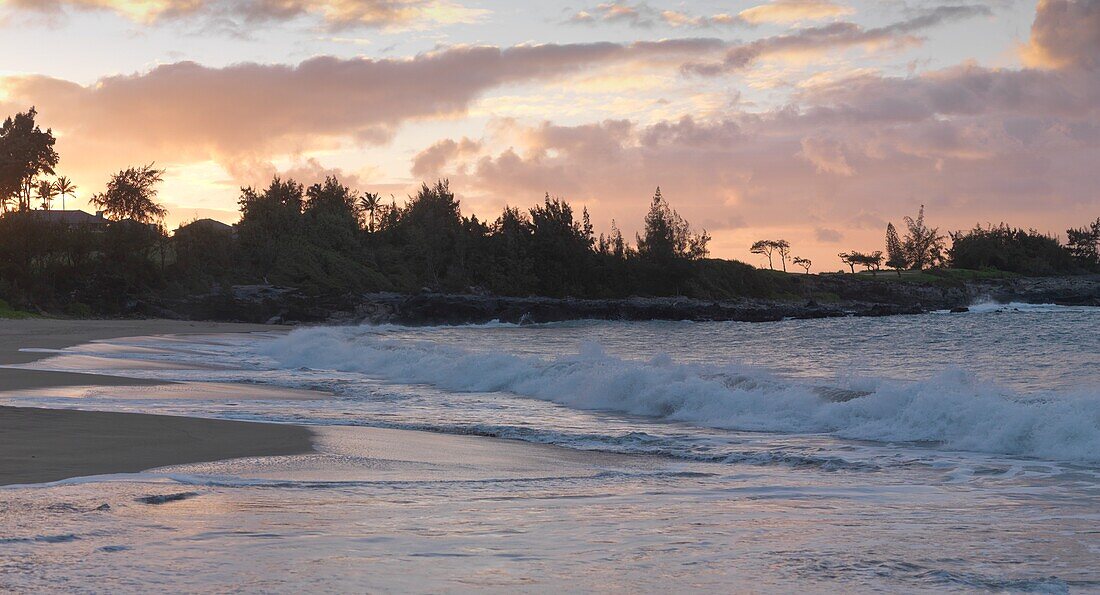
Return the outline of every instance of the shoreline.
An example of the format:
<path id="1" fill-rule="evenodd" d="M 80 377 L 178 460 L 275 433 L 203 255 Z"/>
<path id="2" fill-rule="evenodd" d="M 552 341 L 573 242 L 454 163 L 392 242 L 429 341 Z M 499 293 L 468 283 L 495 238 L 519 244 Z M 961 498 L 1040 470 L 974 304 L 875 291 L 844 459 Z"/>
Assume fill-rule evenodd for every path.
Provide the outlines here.
<path id="1" fill-rule="evenodd" d="M 280 479 L 311 478 L 328 481 L 351 477 L 408 481 L 548 477 L 565 473 L 581 477 L 598 473 L 602 465 L 645 467 L 651 463 L 625 455 L 598 453 L 504 439 L 358 426 L 312 426 L 167 415 L 20 406 L 19 397 L 45 394 L 80 405 L 82 396 L 90 392 L 119 401 L 141 398 L 237 401 L 244 399 L 284 400 L 328 398 L 329 394 L 298 389 L 213 382 L 156 382 L 95 374 L 0 368 L 0 486 L 22 487 L 82 477 L 161 470 L 184 473 L 199 469 L 230 475 L 266 477 L 274 471 Z M 49 352 L 19 352 L 19 348 L 60 349 L 99 340 L 156 335 L 205 334 L 283 330 L 288 327 L 160 320 L 90 321 L 36 319 L 15 321 L 0 319 L 0 365 L 16 365 L 55 355 Z"/>
<path id="2" fill-rule="evenodd" d="M 165 466 L 259 456 L 278 456 L 313 452 L 313 433 L 308 427 L 271 423 L 258 423 L 140 413 L 120 413 L 27 407 L 0 406 L 0 485 L 42 483 L 83 476 L 135 472 Z M 23 365 L 55 354 L 45 351 L 19 351 L 23 349 L 58 350 L 99 340 L 148 335 L 225 333 L 283 330 L 269 326 L 154 320 L 103 320 L 89 321 L 46 319 L 0 320 L 0 365 Z M 167 385 L 171 383 L 88 373 L 0 368 L 0 391 L 8 392 L 79 387 L 125 387 L 133 390 Z"/>

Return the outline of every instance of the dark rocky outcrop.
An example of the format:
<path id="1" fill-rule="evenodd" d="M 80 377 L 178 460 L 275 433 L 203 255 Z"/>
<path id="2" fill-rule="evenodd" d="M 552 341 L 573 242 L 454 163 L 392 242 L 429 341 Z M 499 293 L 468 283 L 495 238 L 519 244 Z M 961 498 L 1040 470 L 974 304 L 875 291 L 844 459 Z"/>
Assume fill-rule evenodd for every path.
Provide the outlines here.
<path id="1" fill-rule="evenodd" d="M 679 297 L 635 297 L 623 299 L 593 299 L 491 296 L 480 293 L 446 294 L 426 291 L 416 294 L 380 293 L 331 296 L 309 296 L 296 289 L 266 285 L 236 286 L 173 300 L 141 305 L 144 312 L 166 317 L 264 323 L 388 323 L 418 325 L 486 323 L 492 321 L 526 324 L 584 319 L 640 320 L 745 321 L 752 322 L 856 316 L 892 316 L 942 310 L 964 313 L 969 305 L 981 301 L 1040 303 L 1100 306 L 1100 276 L 1033 278 L 918 283 L 840 275 L 798 277 L 799 295 L 790 295 L 783 299 L 702 300 Z"/>
<path id="2" fill-rule="evenodd" d="M 468 324 L 495 321 L 511 323 L 539 323 L 583 319 L 618 320 L 668 320 L 768 322 L 790 318 L 801 319 L 853 316 L 881 316 L 921 312 L 913 306 L 899 304 L 848 303 L 824 305 L 811 301 L 797 303 L 762 300 L 710 301 L 682 298 L 587 299 L 530 297 L 522 298 L 423 293 L 411 296 L 395 294 L 367 294 L 349 320 L 376 323 L 420 324 Z"/>
<path id="3" fill-rule="evenodd" d="M 1046 277 L 1030 277 L 1011 279 L 973 282 L 967 285 L 974 301 L 1015 302 L 1039 304 L 1054 304 L 1068 306 L 1100 306 L 1100 275 L 1082 275 L 1078 276 Z"/>

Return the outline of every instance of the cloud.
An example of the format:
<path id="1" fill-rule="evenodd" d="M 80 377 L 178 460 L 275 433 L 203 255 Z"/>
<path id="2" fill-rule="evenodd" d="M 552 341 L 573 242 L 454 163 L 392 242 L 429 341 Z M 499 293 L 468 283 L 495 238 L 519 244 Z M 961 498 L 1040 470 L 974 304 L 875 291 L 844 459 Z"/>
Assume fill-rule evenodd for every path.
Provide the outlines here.
<path id="1" fill-rule="evenodd" d="M 365 187 L 366 181 L 359 173 L 345 171 L 343 168 L 327 167 L 314 157 L 303 158 L 281 167 L 270 161 L 260 160 L 247 160 L 226 164 L 226 170 L 231 176 L 235 186 L 265 187 L 275 175 L 285 179 L 291 179 L 308 186 L 312 184 L 323 182 L 327 177 L 335 177 L 353 189 Z"/>
<path id="2" fill-rule="evenodd" d="M 674 27 L 691 27 L 696 28 L 719 27 L 737 26 L 746 24 L 743 20 L 737 16 L 724 13 L 720 13 L 708 16 L 696 16 L 683 12 L 672 10 L 665 10 L 660 13 L 661 19 L 668 25 Z"/>
<path id="3" fill-rule="evenodd" d="M 846 176 L 851 176 L 855 173 L 848 163 L 840 144 L 835 140 L 823 138 L 808 137 L 802 139 L 800 155 L 815 166 L 817 172 Z"/>
<path id="4" fill-rule="evenodd" d="M 825 0 L 774 0 L 766 4 L 760 5 L 741 11 L 737 17 L 750 24 L 791 24 L 800 22 L 821 20 L 840 17 L 854 13 L 854 9 Z"/>
<path id="5" fill-rule="evenodd" d="M 1095 0 L 1040 0 L 1037 10 L 1037 17 L 1033 24 L 1030 43 L 1023 48 L 1023 56 L 1026 63 L 1033 66 L 1047 68 L 1076 68 L 1088 70 L 1100 70 L 1100 3 Z"/>
<path id="6" fill-rule="evenodd" d="M 417 28 L 473 22 L 484 17 L 489 11 L 467 7 L 450 0 L 329 0 L 322 2 L 311 0 L 149 0 L 138 2 L 131 0 L 0 0 L 0 3 L 17 9 L 48 14 L 60 14 L 67 10 L 112 12 L 139 23 L 148 24 L 199 18 L 216 19 L 230 19 L 252 25 L 286 21 L 302 17 L 318 19 L 330 29 L 339 29 L 355 27 L 386 28 Z"/>
<path id="7" fill-rule="evenodd" d="M 415 156 L 411 172 L 414 176 L 425 179 L 436 177 L 447 163 L 465 155 L 476 155 L 482 148 L 481 143 L 468 138 L 464 138 L 459 141 L 445 139 L 420 152 Z"/>
<path id="8" fill-rule="evenodd" d="M 602 3 L 590 9 L 578 11 L 567 21 L 572 23 L 589 24 L 598 22 L 617 23 L 623 23 L 637 27 L 649 27 L 654 23 L 650 17 L 653 12 L 646 4 L 632 5 L 626 2 L 615 1 Z"/>
<path id="9" fill-rule="evenodd" d="M 709 76 L 714 76 L 728 72 L 744 70 L 760 59 L 774 55 L 795 54 L 812 54 L 855 47 L 901 46 L 918 44 L 921 40 L 913 34 L 922 30 L 937 26 L 945 22 L 992 13 L 986 6 L 941 6 L 918 16 L 881 27 L 869 28 L 850 22 L 836 22 L 825 25 L 800 29 L 794 32 L 763 38 L 731 47 L 721 62 L 712 63 L 702 62 L 689 63 L 683 67 L 686 72 Z"/>
<path id="10" fill-rule="evenodd" d="M 660 185 L 665 195 L 689 221 L 712 230 L 717 254 L 745 258 L 752 239 L 782 237 L 826 268 L 835 267 L 838 240 L 847 249 L 870 251 L 882 248 L 884 226 L 926 203 L 933 224 L 946 230 L 969 228 L 976 221 L 999 221 L 1055 233 L 1097 216 L 1097 165 L 1100 161 L 1100 74 L 1094 66 L 1090 12 L 1065 22 L 1044 12 L 1066 10 L 1064 4 L 1041 2 L 1029 45 L 1060 59 L 1039 69 L 986 68 L 968 63 L 909 77 L 862 73 L 802 89 L 783 107 L 753 112 L 733 110 L 712 119 L 679 118 L 649 124 L 619 119 L 572 127 L 547 122 L 530 127 L 515 123 L 488 130 L 476 153 L 456 154 L 435 165 L 439 175 L 452 175 L 455 185 L 477 208 L 492 211 L 507 202 L 533 201 L 545 191 L 587 205 L 600 226 L 614 218 L 628 235 L 637 230 L 653 187 Z M 1052 40 L 1051 29 L 1063 32 Z"/>
<path id="11" fill-rule="evenodd" d="M 720 13 L 707 16 L 695 15 L 680 10 L 657 10 L 645 3 L 631 4 L 627 2 L 616 1 L 603 3 L 591 8 L 578 11 L 571 16 L 567 22 L 576 24 L 619 23 L 641 28 L 650 28 L 659 22 L 674 28 L 707 28 L 745 25 L 745 21 L 734 15 Z"/>
<path id="12" fill-rule="evenodd" d="M 62 133 L 65 154 L 126 162 L 155 160 L 173 162 L 259 158 L 389 140 L 403 122 L 460 115 L 485 92 L 511 83 L 544 82 L 593 67 L 639 60 L 654 62 L 721 50 L 722 42 L 705 39 L 681 39 L 628 44 L 600 43 L 560 45 L 525 45 L 506 48 L 460 46 L 424 54 L 408 59 L 384 59 L 317 57 L 293 66 L 243 63 L 215 69 L 190 62 L 161 65 L 145 73 L 107 77 L 87 86 L 46 76 L 11 76 L 0 78 L 8 112 L 36 104 L 43 120 Z"/>

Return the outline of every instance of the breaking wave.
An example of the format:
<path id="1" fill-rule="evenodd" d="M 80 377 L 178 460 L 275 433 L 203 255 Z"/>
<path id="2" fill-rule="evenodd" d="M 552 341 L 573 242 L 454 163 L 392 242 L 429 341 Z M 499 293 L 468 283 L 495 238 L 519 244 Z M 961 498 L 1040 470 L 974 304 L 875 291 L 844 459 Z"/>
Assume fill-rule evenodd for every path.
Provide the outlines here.
<path id="1" fill-rule="evenodd" d="M 775 376 L 764 369 L 681 364 L 664 355 L 645 362 L 610 356 L 598 345 L 588 344 L 574 354 L 551 359 L 471 350 L 414 340 L 392 338 L 369 327 L 322 327 L 297 330 L 264 346 L 264 352 L 281 366 L 356 372 L 391 382 L 429 385 L 453 392 L 502 392 L 544 400 L 579 409 L 611 411 L 714 428 L 734 430 L 824 434 L 851 439 L 928 444 L 954 450 L 975 451 L 1090 463 L 1100 462 L 1100 395 L 1088 390 L 1018 396 L 959 369 L 945 370 L 924 381 L 908 382 L 879 379 L 851 380 L 829 389 Z"/>

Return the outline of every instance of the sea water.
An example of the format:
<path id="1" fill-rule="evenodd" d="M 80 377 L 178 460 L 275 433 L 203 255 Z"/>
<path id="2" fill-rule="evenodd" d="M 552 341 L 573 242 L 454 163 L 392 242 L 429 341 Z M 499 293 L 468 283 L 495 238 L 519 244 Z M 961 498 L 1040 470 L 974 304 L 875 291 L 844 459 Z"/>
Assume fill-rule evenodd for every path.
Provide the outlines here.
<path id="1" fill-rule="evenodd" d="M 128 339 L 80 346 L 31 365 L 51 369 L 105 368 L 126 376 L 193 382 L 254 383 L 330 392 L 333 398 L 292 400 L 120 398 L 108 388 L 87 389 L 79 399 L 48 393 L 7 397 L 5 404 L 133 411 L 340 426 L 358 425 L 512 439 L 618 458 L 594 458 L 595 473 L 547 472 L 519 477 L 399 475 L 356 468 L 354 448 L 332 447 L 342 462 L 317 477 L 293 471 L 302 461 L 245 461 L 0 490 L 0 586 L 12 589 L 134 589 L 155 584 L 198 591 L 246 590 L 648 590 L 849 591 L 996 590 L 1054 592 L 1100 590 L 1100 309 L 988 304 L 963 314 L 751 323 L 605 322 L 449 327 L 313 327 L 284 333 Z M 181 496 L 155 505 L 139 500 L 149 494 Z"/>

